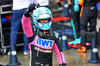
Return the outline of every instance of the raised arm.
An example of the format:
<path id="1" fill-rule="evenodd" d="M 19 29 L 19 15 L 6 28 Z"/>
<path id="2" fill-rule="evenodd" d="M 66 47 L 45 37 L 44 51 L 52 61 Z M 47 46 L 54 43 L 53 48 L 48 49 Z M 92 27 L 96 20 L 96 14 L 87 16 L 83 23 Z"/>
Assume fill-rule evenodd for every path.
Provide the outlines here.
<path id="1" fill-rule="evenodd" d="M 31 18 L 30 20 L 31 16 L 30 18 L 32 12 L 35 8 L 35 5 L 34 4 L 30 4 L 27 10 L 24 14 L 22 20 L 22 25 L 24 32 L 27 36 L 27 37 L 31 37 L 33 34 L 33 32 L 31 24 Z"/>
<path id="2" fill-rule="evenodd" d="M 27 37 L 31 37 L 33 34 L 32 28 L 31 24 L 30 17 L 27 17 L 24 15 L 23 14 L 22 23 L 23 30 Z"/>

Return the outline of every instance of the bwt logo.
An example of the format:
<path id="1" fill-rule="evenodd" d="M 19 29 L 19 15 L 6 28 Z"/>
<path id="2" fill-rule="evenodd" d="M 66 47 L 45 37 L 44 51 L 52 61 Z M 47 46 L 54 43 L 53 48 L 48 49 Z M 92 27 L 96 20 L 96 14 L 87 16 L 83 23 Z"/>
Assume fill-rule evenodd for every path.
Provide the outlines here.
<path id="1" fill-rule="evenodd" d="M 36 43 L 39 45 L 41 45 L 45 47 L 45 46 L 48 47 L 50 46 L 51 48 L 53 44 L 53 41 L 49 40 L 46 40 L 38 38 Z"/>

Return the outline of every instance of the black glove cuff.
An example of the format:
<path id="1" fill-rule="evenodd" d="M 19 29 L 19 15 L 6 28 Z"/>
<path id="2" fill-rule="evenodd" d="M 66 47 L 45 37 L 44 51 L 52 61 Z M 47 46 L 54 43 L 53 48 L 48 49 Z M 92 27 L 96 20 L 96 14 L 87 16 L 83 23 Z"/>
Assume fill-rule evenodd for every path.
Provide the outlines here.
<path id="1" fill-rule="evenodd" d="M 30 17 L 31 16 L 31 12 L 27 11 L 26 10 L 24 14 L 26 17 Z"/>
<path id="2" fill-rule="evenodd" d="M 64 63 L 62 64 L 58 65 L 60 66 L 66 66 L 66 64 Z"/>

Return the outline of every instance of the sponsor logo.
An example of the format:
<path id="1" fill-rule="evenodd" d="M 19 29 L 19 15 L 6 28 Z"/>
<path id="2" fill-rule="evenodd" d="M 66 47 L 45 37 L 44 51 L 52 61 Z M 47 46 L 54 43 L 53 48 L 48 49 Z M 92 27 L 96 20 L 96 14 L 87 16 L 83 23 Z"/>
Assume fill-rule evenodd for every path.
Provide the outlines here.
<path id="1" fill-rule="evenodd" d="M 38 37 L 36 42 L 38 45 L 42 45 L 44 47 L 52 47 L 53 43 L 53 41 L 51 40 L 42 39 Z"/>
<path id="2" fill-rule="evenodd" d="M 51 50 L 44 50 L 37 47 L 34 48 L 34 49 L 39 51 L 47 53 L 51 53 L 53 51 Z"/>

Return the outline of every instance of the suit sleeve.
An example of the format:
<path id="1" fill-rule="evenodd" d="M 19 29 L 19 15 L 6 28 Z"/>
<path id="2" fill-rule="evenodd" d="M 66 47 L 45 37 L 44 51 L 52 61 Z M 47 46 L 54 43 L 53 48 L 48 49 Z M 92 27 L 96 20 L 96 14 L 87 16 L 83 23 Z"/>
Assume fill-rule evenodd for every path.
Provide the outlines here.
<path id="1" fill-rule="evenodd" d="M 59 38 L 56 38 L 55 40 L 54 49 L 57 59 L 60 65 L 62 64 L 66 64 L 66 63 L 63 51 L 62 50 L 61 46 L 59 42 Z"/>
<path id="2" fill-rule="evenodd" d="M 22 23 L 23 30 L 27 37 L 32 37 L 33 35 L 33 30 L 32 29 L 30 17 L 27 17 L 24 15 L 23 14 Z"/>

